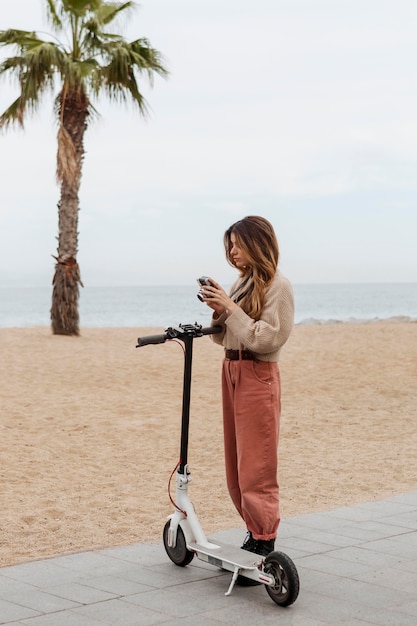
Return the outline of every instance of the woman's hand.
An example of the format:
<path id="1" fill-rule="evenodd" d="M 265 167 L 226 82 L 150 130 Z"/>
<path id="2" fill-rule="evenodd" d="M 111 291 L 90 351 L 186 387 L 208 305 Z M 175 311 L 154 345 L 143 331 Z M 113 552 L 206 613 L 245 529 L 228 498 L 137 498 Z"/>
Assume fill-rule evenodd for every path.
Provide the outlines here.
<path id="1" fill-rule="evenodd" d="M 226 311 L 229 315 L 237 308 L 236 304 L 216 281 L 209 277 L 210 285 L 205 285 L 201 288 L 200 293 L 202 296 L 205 303 L 219 315 Z"/>

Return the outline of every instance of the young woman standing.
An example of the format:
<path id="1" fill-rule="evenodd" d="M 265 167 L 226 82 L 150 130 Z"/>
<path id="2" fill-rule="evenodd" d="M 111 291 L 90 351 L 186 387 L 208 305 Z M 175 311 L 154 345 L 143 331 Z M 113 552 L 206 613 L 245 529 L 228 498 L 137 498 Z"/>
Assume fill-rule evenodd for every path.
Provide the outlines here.
<path id="1" fill-rule="evenodd" d="M 225 351 L 222 372 L 222 395 L 225 459 L 227 486 L 234 505 L 245 523 L 248 532 L 242 548 L 263 556 L 273 551 L 279 523 L 278 448 L 281 401 L 280 377 L 278 363 L 280 351 L 291 333 L 294 319 L 294 299 L 291 285 L 278 269 L 279 251 L 276 235 L 270 221 L 258 216 L 248 216 L 230 226 L 224 235 L 226 259 L 240 273 L 229 294 L 211 277 L 210 285 L 202 287 L 200 293 L 206 303 L 213 311 L 212 324 L 221 326 L 222 332 L 211 336 L 213 341 L 223 346 Z"/>

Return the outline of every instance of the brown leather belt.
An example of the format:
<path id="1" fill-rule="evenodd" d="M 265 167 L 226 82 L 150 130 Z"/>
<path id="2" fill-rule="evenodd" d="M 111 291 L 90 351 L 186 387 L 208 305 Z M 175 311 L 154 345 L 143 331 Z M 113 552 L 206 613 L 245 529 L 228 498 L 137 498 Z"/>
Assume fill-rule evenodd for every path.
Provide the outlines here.
<path id="1" fill-rule="evenodd" d="M 256 358 L 252 352 L 248 350 L 241 350 L 225 349 L 225 359 L 230 360 L 256 360 Z"/>

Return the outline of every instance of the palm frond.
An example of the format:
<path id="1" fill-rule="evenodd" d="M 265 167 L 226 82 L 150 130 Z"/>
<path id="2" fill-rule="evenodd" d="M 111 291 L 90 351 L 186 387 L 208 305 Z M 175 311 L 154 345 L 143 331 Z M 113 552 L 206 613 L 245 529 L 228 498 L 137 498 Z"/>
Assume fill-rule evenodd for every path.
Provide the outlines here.
<path id="1" fill-rule="evenodd" d="M 4 113 L 3 126 L 15 121 L 22 126 L 25 112 L 35 110 L 42 95 L 48 89 L 52 89 L 60 82 L 76 92 L 79 88 L 98 97 L 102 91 L 112 100 L 124 102 L 131 98 L 142 114 L 146 114 L 147 108 L 145 100 L 139 89 L 138 79 L 143 73 L 152 85 L 155 74 L 167 76 L 168 72 L 162 57 L 145 37 L 128 42 L 119 34 L 107 32 L 105 27 L 124 12 L 128 12 L 135 7 L 135 2 L 129 1 L 124 2 L 99 0 L 46 0 L 48 15 L 54 27 L 68 37 L 68 44 L 41 39 L 35 32 L 12 29 L 0 32 L 0 45 L 14 45 L 20 53 L 4 60 L 0 67 L 0 76 L 8 73 L 17 79 L 21 92 L 19 98 Z"/>
<path id="2" fill-rule="evenodd" d="M 25 50 L 39 40 L 34 31 L 26 31 L 15 29 L 9 29 L 5 31 L 0 31 L 0 45 L 12 45 L 16 46 L 20 50 Z"/>
<path id="3" fill-rule="evenodd" d="M 150 42 L 145 38 L 141 38 L 130 43 L 129 45 L 133 53 L 132 59 L 134 60 L 135 67 L 139 70 L 146 70 L 148 77 L 152 82 L 154 72 L 155 72 L 163 77 L 167 76 L 169 72 L 165 66 L 165 62 L 162 55 L 155 49 L 150 46 Z"/>
<path id="4" fill-rule="evenodd" d="M 95 12 L 99 11 L 102 4 L 104 0 L 61 0 L 62 8 L 64 12 L 68 14 L 72 14 L 78 18 L 82 18 L 86 16 L 88 12 Z"/>
<path id="5" fill-rule="evenodd" d="M 0 129 L 6 129 L 16 123 L 23 128 L 24 126 L 24 108 L 22 105 L 22 99 L 20 96 L 0 115 Z"/>
<path id="6" fill-rule="evenodd" d="M 109 100 L 126 104 L 128 101 L 128 96 L 130 96 L 132 101 L 138 108 L 141 114 L 146 118 L 148 114 L 148 105 L 143 95 L 140 91 L 133 71 L 131 71 L 129 75 L 122 84 L 119 82 L 111 82 L 110 80 L 105 83 L 100 85 L 100 90 L 104 90 Z"/>
<path id="7" fill-rule="evenodd" d="M 25 111 L 33 112 L 37 109 L 40 99 L 46 90 L 53 89 L 55 77 L 58 71 L 63 76 L 66 72 L 67 62 L 65 53 L 55 44 L 40 39 L 33 34 L 21 31 L 7 31 L 3 36 L 10 44 L 13 40 L 14 45 L 20 49 L 21 54 L 5 59 L 0 66 L 0 75 L 8 73 L 17 79 L 20 89 L 20 96 L 3 114 L 4 119 L 2 125 L 6 126 L 16 122 L 22 127 Z"/>
<path id="8" fill-rule="evenodd" d="M 153 73 L 157 73 L 163 76 L 167 75 L 168 71 L 164 65 L 162 57 L 158 51 L 151 47 L 148 40 L 144 38 L 132 42 L 128 42 L 117 35 L 107 34 L 96 44 L 96 49 L 101 55 L 106 62 L 102 67 L 103 74 L 107 82 L 124 84 L 130 77 L 131 70 L 139 73 L 146 72 L 152 83 Z"/>
<path id="9" fill-rule="evenodd" d="M 98 12 L 98 16 L 101 24 L 106 25 L 112 22 L 116 18 L 123 12 L 125 11 L 128 13 L 136 8 L 136 3 L 131 1 L 126 2 L 103 2 Z"/>
<path id="10" fill-rule="evenodd" d="M 55 0 L 46 0 L 47 4 L 47 15 L 49 23 L 52 25 L 55 31 L 61 31 L 63 28 L 63 23 L 58 13 Z"/>

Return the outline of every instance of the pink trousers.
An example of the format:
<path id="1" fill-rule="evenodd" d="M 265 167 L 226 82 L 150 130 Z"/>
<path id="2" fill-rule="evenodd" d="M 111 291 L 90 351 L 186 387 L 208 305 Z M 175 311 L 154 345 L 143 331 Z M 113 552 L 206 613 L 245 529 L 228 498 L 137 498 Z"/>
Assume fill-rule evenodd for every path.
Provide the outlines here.
<path id="1" fill-rule="evenodd" d="M 279 489 L 277 475 L 278 461 L 279 424 L 281 408 L 281 396 L 279 368 L 277 363 L 246 360 L 224 361 L 222 375 L 223 419 L 226 475 L 228 490 L 234 505 L 255 539 L 268 540 L 276 537 L 280 519 L 279 510 Z"/>

